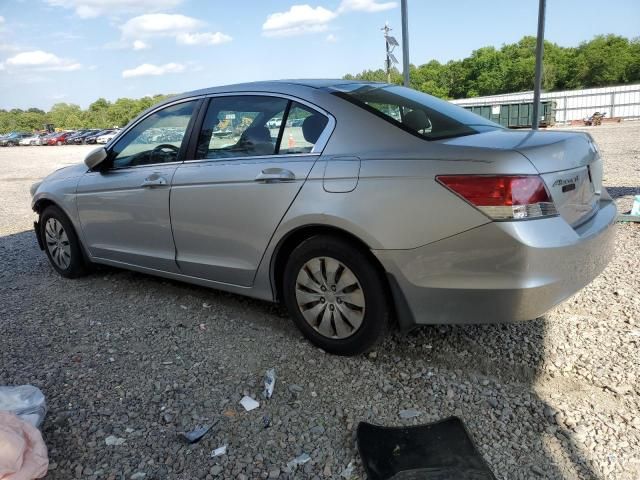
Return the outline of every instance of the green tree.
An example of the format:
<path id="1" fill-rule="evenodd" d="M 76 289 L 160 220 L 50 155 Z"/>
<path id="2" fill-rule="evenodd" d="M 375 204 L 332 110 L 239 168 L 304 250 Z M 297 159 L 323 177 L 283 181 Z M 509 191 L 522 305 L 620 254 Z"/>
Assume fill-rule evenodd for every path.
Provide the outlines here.
<path id="1" fill-rule="evenodd" d="M 503 45 L 500 49 L 485 47 L 474 50 L 470 56 L 461 60 L 453 60 L 443 64 L 433 60 L 422 65 L 410 67 L 410 81 L 413 88 L 444 98 L 460 98 L 532 90 L 534 81 L 536 37 L 526 36 L 516 43 Z M 594 87 L 640 82 L 640 38 L 631 40 L 615 35 L 600 35 L 575 47 L 562 47 L 546 40 L 543 70 L 543 89 L 548 91 Z M 380 70 L 366 70 L 357 75 L 347 74 L 344 79 L 386 81 L 385 71 Z M 392 83 L 401 83 L 401 77 L 393 73 Z"/>
<path id="2" fill-rule="evenodd" d="M 584 42 L 578 47 L 576 52 L 577 74 L 585 87 L 591 87 L 624 83 L 639 79 L 637 78 L 628 78 L 629 66 L 637 62 L 638 58 L 633 58 L 635 53 L 628 39 L 614 35 L 599 35 L 589 42 Z"/>

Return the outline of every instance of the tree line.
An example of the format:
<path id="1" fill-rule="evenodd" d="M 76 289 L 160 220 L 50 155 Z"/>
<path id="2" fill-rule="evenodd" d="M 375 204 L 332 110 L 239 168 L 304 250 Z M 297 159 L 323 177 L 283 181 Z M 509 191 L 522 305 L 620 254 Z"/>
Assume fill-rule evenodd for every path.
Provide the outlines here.
<path id="1" fill-rule="evenodd" d="M 410 65 L 410 80 L 412 88 L 446 99 L 470 97 L 533 90 L 536 38 L 531 36 L 524 36 L 519 42 L 503 45 L 500 49 L 490 46 L 475 50 L 469 57 L 444 63 L 433 60 L 420 66 Z M 544 90 L 549 91 L 595 87 L 640 82 L 640 38 L 630 39 L 614 35 L 600 35 L 575 47 L 562 47 L 549 41 L 545 41 L 543 85 Z M 157 95 L 138 99 L 120 98 L 113 103 L 101 97 L 84 110 L 77 105 L 66 103 L 57 103 L 47 112 L 37 108 L 4 110 L 0 108 L 0 132 L 41 130 L 49 123 L 63 129 L 96 128 L 108 128 L 116 126 L 123 126 L 145 109 L 168 97 L 168 95 Z M 364 71 L 355 75 L 348 74 L 343 78 L 371 81 L 387 81 L 386 72 L 382 69 Z M 391 73 L 391 83 L 402 84 L 402 74 L 394 68 Z"/>
<path id="2" fill-rule="evenodd" d="M 516 43 L 503 45 L 500 49 L 491 46 L 483 47 L 473 51 L 469 57 L 444 63 L 433 60 L 418 66 L 410 65 L 410 87 L 446 99 L 454 99 L 533 90 L 534 77 L 536 38 L 527 35 Z M 598 36 L 575 47 L 563 47 L 545 40 L 543 71 L 543 90 L 550 91 L 580 89 L 640 82 L 640 38 L 631 39 L 611 34 Z M 387 77 L 384 69 L 345 75 L 343 79 L 387 82 Z M 396 68 L 391 71 L 391 83 L 402 84 L 402 75 Z"/>
<path id="3" fill-rule="evenodd" d="M 0 132 L 43 130 L 46 124 L 52 124 L 57 128 L 69 129 L 96 128 L 102 129 L 125 125 L 143 111 L 157 103 L 169 97 L 169 95 L 154 95 L 138 99 L 120 98 L 113 102 L 101 98 L 90 104 L 88 108 L 84 110 L 76 104 L 64 103 L 55 103 L 48 112 L 37 108 L 22 109 L 0 110 Z"/>

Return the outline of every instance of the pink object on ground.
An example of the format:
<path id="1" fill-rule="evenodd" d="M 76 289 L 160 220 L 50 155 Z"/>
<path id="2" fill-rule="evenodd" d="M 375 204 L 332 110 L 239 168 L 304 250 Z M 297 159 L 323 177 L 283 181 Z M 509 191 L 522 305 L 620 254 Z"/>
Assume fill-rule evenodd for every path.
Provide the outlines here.
<path id="1" fill-rule="evenodd" d="M 30 480 L 45 477 L 48 467 L 48 459 L 47 448 L 38 429 L 11 413 L 0 411 L 0 480 Z"/>

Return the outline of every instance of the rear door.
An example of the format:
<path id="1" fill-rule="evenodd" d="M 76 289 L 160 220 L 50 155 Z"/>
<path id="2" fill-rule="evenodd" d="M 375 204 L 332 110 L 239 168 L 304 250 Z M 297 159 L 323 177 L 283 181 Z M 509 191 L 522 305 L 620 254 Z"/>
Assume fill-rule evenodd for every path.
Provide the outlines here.
<path id="1" fill-rule="evenodd" d="M 174 176 L 171 197 L 171 217 L 178 262 L 181 273 L 214 281 L 243 286 L 251 285 L 270 238 L 299 191 L 325 143 L 333 123 L 329 116 L 307 105 L 279 96 L 262 94 L 217 96 L 212 98 L 201 121 L 201 129 L 190 158 L 180 165 Z"/>

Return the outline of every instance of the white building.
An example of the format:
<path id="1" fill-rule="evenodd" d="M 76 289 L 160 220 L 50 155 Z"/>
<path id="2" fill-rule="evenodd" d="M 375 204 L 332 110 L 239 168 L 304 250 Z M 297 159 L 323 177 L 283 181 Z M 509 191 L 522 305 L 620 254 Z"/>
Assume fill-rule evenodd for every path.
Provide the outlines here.
<path id="1" fill-rule="evenodd" d="M 622 86 L 553 92 L 543 92 L 540 100 L 556 100 L 556 113 L 555 117 L 556 123 L 567 123 L 573 120 L 579 120 L 592 115 L 595 111 L 606 112 L 606 118 L 616 117 L 626 119 L 640 119 L 640 83 Z M 533 91 L 453 100 L 451 102 L 460 106 L 485 105 L 494 105 L 525 102 L 533 102 Z"/>

